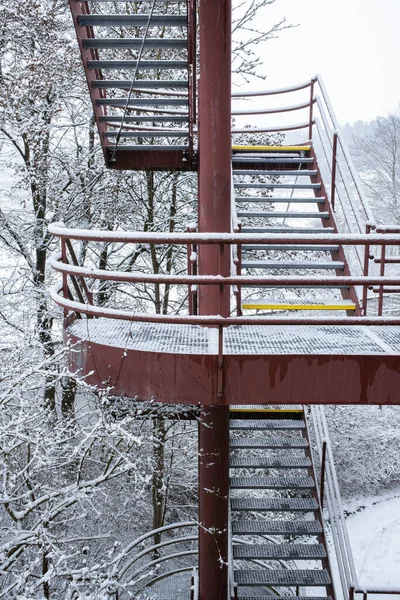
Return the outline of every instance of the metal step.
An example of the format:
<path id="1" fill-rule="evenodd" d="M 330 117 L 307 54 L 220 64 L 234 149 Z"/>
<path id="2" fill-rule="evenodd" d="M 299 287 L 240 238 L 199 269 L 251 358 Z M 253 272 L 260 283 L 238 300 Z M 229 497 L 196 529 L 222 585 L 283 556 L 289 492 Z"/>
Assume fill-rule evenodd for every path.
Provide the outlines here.
<path id="1" fill-rule="evenodd" d="M 122 131 L 119 136 L 121 138 L 145 138 L 156 137 L 160 138 L 175 137 L 181 138 L 190 136 L 187 130 L 176 130 L 166 129 L 164 130 L 150 130 L 126 131 Z M 102 135 L 104 136 L 102 137 L 109 138 L 117 137 L 119 132 L 117 131 L 108 131 Z"/>
<path id="2" fill-rule="evenodd" d="M 286 245 L 282 244 L 278 245 L 268 244 L 264 245 L 258 244 L 246 244 L 241 246 L 241 250 L 244 251 L 250 250 L 257 251 L 271 251 L 275 250 L 286 251 L 294 251 L 296 252 L 307 251 L 339 252 L 339 245 L 323 245 L 319 246 L 315 245 L 292 245 L 288 244 Z"/>
<path id="3" fill-rule="evenodd" d="M 300 169 L 291 171 L 289 170 L 283 172 L 280 170 L 239 170 L 233 169 L 233 175 L 247 175 L 251 176 L 254 175 L 277 176 L 307 176 L 312 177 L 317 175 L 318 171 L 314 170 Z"/>
<path id="4" fill-rule="evenodd" d="M 167 123 L 188 123 L 188 116 L 164 116 L 155 114 L 151 116 L 125 116 L 122 120 L 122 116 L 104 116 L 100 117 L 100 122 L 106 122 L 110 125 L 115 124 L 116 127 L 119 126 L 123 119 L 124 123 L 150 123 L 154 122 Z"/>
<path id="5" fill-rule="evenodd" d="M 314 228 L 276 227 L 245 227 L 241 229 L 241 233 L 268 233 L 307 234 L 326 234 L 335 233 L 334 228 L 332 227 Z"/>
<path id="6" fill-rule="evenodd" d="M 233 545 L 233 558 L 238 559 L 272 559 L 311 560 L 317 560 L 327 558 L 326 550 L 322 544 L 243 544 Z"/>
<path id="7" fill-rule="evenodd" d="M 309 458 L 305 457 L 288 456 L 278 457 L 254 457 L 231 457 L 230 462 L 230 468 L 245 468 L 268 469 L 286 469 L 311 468 L 311 462 Z"/>
<path id="8" fill-rule="evenodd" d="M 324 204 L 327 198 L 323 197 L 291 197 L 293 198 L 285 197 L 275 197 L 271 196 L 267 197 L 255 197 L 236 197 L 235 200 L 236 203 L 242 203 L 246 202 L 253 203 L 267 202 L 276 203 L 297 204 L 295 203 L 304 204 Z"/>
<path id="9" fill-rule="evenodd" d="M 252 413 L 250 412 L 263 413 L 273 414 L 279 413 L 279 415 L 283 415 L 286 413 L 296 413 L 300 415 L 304 414 L 304 406 L 299 404 L 297 405 L 288 405 L 266 404 L 258 404 L 256 405 L 247 404 L 243 405 L 230 405 L 229 410 L 230 414 L 237 412 L 243 412 Z"/>
<path id="10" fill-rule="evenodd" d="M 330 213 L 328 212 L 275 212 L 257 211 L 259 212 L 251 211 L 237 211 L 237 217 L 256 218 L 256 217 L 269 218 L 282 218 L 315 219 L 329 219 Z"/>
<path id="11" fill-rule="evenodd" d="M 139 70 L 188 70 L 188 65 L 187 61 L 177 60 L 139 60 Z M 89 69 L 103 69 L 120 70 L 127 69 L 136 70 L 138 60 L 90 60 L 86 63 Z"/>
<path id="12" fill-rule="evenodd" d="M 161 94 L 163 89 L 184 88 L 188 88 L 188 81 L 183 79 L 181 80 L 137 80 L 132 87 L 133 90 L 149 89 L 157 89 Z M 131 89 L 132 81 L 128 80 L 94 80 L 91 84 L 93 88 L 100 89 L 118 89 L 129 90 Z"/>
<path id="13" fill-rule="evenodd" d="M 272 595 L 274 596 L 263 595 L 251 596 L 247 594 L 243 596 L 243 592 L 239 590 L 238 600 L 279 600 L 279 598 L 283 598 L 285 600 L 333 600 L 330 596 L 315 597 L 298 595 L 288 595 L 282 596 Z M 175 600 L 175 598 L 171 599 Z"/>
<path id="14" fill-rule="evenodd" d="M 235 189 L 317 189 L 317 190 L 321 188 L 321 184 L 317 183 L 315 184 L 311 184 L 283 183 L 235 183 Z"/>
<path id="15" fill-rule="evenodd" d="M 274 270 L 285 269 L 320 270 L 344 270 L 344 263 L 339 261 L 333 261 L 325 263 L 323 262 L 314 263 L 308 262 L 290 262 L 286 263 L 282 262 L 264 261 L 242 261 L 242 268 L 250 269 L 269 269 Z"/>
<path id="16" fill-rule="evenodd" d="M 320 522 L 315 520 L 306 521 L 302 520 L 294 521 L 278 521 L 256 520 L 242 520 L 240 521 L 232 521 L 232 533 L 240 535 L 319 535 L 323 531 Z"/>
<path id="17" fill-rule="evenodd" d="M 140 49 L 142 46 L 142 42 L 144 48 L 163 49 L 187 49 L 187 39 L 181 38 L 145 38 L 144 43 L 142 38 L 86 38 L 82 40 L 82 44 L 85 49 Z"/>
<path id="18" fill-rule="evenodd" d="M 186 4 L 188 0 L 155 0 L 156 5 L 157 4 L 164 4 L 168 3 L 169 5 L 174 4 Z M 96 4 L 103 3 L 108 3 L 108 5 L 111 1 L 117 3 L 126 3 L 126 0 L 91 0 L 91 2 Z M 154 0 L 135 0 L 135 3 L 149 3 L 153 1 Z M 85 3 L 88 1 L 86 0 L 74 0 L 78 3 Z"/>
<path id="19" fill-rule="evenodd" d="M 315 489 L 315 483 L 312 477 L 305 476 L 299 477 L 291 477 L 287 476 L 275 477 L 254 477 L 232 477 L 230 480 L 230 485 L 231 489 L 285 489 L 306 490 Z"/>
<path id="20" fill-rule="evenodd" d="M 250 570 L 239 570 L 234 572 L 234 579 L 238 586 L 299 586 L 314 587 L 327 586 L 331 584 L 331 580 L 327 570 L 317 570 L 259 569 L 252 569 Z"/>
<path id="21" fill-rule="evenodd" d="M 274 419 L 257 420 L 251 419 L 248 420 L 232 419 L 230 421 L 230 430 L 301 430 L 305 430 L 305 425 L 304 421 L 300 420 L 282 419 L 278 420 Z"/>
<path id="22" fill-rule="evenodd" d="M 111 26 L 132 27 L 138 27 L 147 26 L 150 15 L 144 14 L 106 14 L 96 15 L 91 14 L 87 15 L 78 15 L 78 24 L 81 26 L 88 26 L 107 27 Z M 152 14 L 150 22 L 150 27 L 158 26 L 177 27 L 187 27 L 187 15 L 174 15 Z"/>
<path id="23" fill-rule="evenodd" d="M 119 145 L 116 149 L 116 151 L 139 151 L 143 152 L 147 151 L 151 152 L 158 151 L 178 151 L 187 152 L 189 146 L 177 145 L 145 145 L 140 144 L 136 145 Z M 107 145 L 106 148 L 111 151 L 115 150 L 113 145 Z"/>
<path id="24" fill-rule="evenodd" d="M 105 106 L 125 108 L 127 105 L 131 110 L 135 107 L 156 106 L 187 106 L 188 102 L 188 98 L 175 98 L 171 97 L 167 98 L 160 98 L 156 97 L 150 98 L 129 98 L 116 98 L 96 99 L 96 106 Z"/>
<path id="25" fill-rule="evenodd" d="M 235 512 L 245 512 L 249 511 L 258 512 L 309 512 L 318 510 L 318 504 L 315 498 L 231 498 L 230 502 L 232 511 Z"/>
<path id="26" fill-rule="evenodd" d="M 332 301 L 313 299 L 315 300 L 304 300 L 300 298 L 283 300 L 280 303 L 268 298 L 255 298 L 257 299 L 242 300 L 242 309 L 253 310 L 323 310 L 337 311 L 340 310 L 355 310 L 357 305 L 349 300 L 330 300 Z"/>
<path id="27" fill-rule="evenodd" d="M 301 437 L 281 437 L 283 436 L 270 437 L 264 436 L 266 437 L 250 438 L 245 437 L 237 438 L 230 438 L 230 448 L 233 449 L 302 449 L 309 447 L 307 440 Z"/>
<path id="28" fill-rule="evenodd" d="M 243 162 L 257 164 L 310 164 L 314 162 L 314 159 L 310 157 L 288 156 L 284 157 L 253 156 L 234 154 L 232 157 L 232 163 L 239 163 Z"/>

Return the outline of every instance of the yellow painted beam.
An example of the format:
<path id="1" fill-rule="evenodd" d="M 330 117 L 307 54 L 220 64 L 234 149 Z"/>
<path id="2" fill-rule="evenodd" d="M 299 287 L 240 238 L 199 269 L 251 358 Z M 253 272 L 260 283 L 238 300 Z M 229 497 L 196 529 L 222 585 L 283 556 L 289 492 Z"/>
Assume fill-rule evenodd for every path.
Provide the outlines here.
<path id="1" fill-rule="evenodd" d="M 355 304 L 350 304 L 346 305 L 342 304 L 335 305 L 335 304 L 330 305 L 320 304 L 297 304 L 299 305 L 291 304 L 243 304 L 241 309 L 266 310 L 336 310 L 334 311 L 341 310 L 352 311 L 356 309 Z"/>
<path id="2" fill-rule="evenodd" d="M 232 146 L 232 151 L 270 151 L 275 152 L 280 151 L 280 152 L 303 151 L 308 151 L 312 148 L 309 146 L 242 146 L 238 145 L 236 146 Z"/>

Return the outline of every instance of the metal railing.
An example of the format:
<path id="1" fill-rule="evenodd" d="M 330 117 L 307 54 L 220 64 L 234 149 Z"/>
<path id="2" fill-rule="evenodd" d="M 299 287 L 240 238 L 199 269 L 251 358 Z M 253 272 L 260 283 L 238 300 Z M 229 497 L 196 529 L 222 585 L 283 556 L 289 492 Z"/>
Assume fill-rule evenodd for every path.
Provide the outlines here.
<path id="1" fill-rule="evenodd" d="M 350 232 L 364 233 L 367 223 L 372 231 L 376 227 L 374 217 L 368 202 L 363 192 L 359 178 L 341 131 L 324 84 L 321 75 L 317 75 L 310 80 L 301 84 L 285 88 L 274 90 L 246 92 L 239 92 L 232 95 L 233 99 L 250 99 L 256 97 L 273 97 L 296 93 L 303 90 L 309 91 L 309 97 L 307 101 L 292 105 L 288 105 L 275 108 L 259 108 L 251 110 L 240 109 L 231 111 L 233 116 L 242 116 L 284 114 L 289 112 L 306 111 L 308 115 L 308 121 L 290 125 L 253 127 L 233 129 L 232 133 L 250 134 L 292 131 L 308 129 L 308 138 L 300 146 L 312 141 L 315 131 L 319 139 L 331 174 L 330 188 L 332 205 L 335 207 L 335 199 L 344 206 Z M 340 177 L 343 189 L 339 188 L 337 176 Z M 351 212 L 352 223 L 349 218 Z"/>
<path id="2" fill-rule="evenodd" d="M 334 556 L 340 581 L 343 600 L 357 600 L 357 595 L 362 594 L 362 600 L 368 600 L 369 595 L 400 595 L 400 588 L 366 585 L 361 585 L 358 581 L 353 558 L 352 551 L 344 514 L 328 428 L 325 415 L 325 410 L 323 406 L 314 405 L 309 408 L 312 424 L 312 430 L 316 447 L 313 448 L 314 464 L 320 468 L 319 493 L 321 508 L 326 508 L 334 550 Z M 310 417 L 306 417 L 309 422 Z"/>
<path id="3" fill-rule="evenodd" d="M 97 580 L 103 580 L 99 588 L 99 592 L 105 592 L 118 595 L 118 590 L 128 590 L 136 596 L 146 589 L 150 588 L 156 583 L 173 576 L 192 572 L 192 579 L 197 566 L 192 564 L 182 564 L 183 559 L 190 559 L 198 554 L 197 544 L 198 540 L 198 531 L 177 537 L 170 537 L 158 543 L 144 547 L 144 545 L 156 535 L 163 535 L 180 530 L 192 530 L 198 526 L 197 522 L 185 521 L 187 522 L 174 523 L 149 531 L 134 540 L 119 552 L 108 565 L 99 564 L 93 569 L 92 573 L 88 573 L 86 569 L 73 571 L 71 575 L 76 586 L 84 586 L 91 582 L 89 578 L 93 577 Z M 190 547 L 178 552 L 174 550 L 167 554 L 161 555 L 164 549 L 183 544 Z M 170 561 L 177 561 L 181 563 L 166 570 L 162 570 L 162 565 Z M 196 586 L 192 583 L 191 587 L 188 578 L 188 590 Z M 152 560 L 146 561 L 146 557 L 150 554 Z M 195 593 L 191 600 L 197 600 Z M 137 547 L 141 549 L 136 552 Z"/>
<path id="4" fill-rule="evenodd" d="M 240 275 L 228 276 L 200 274 L 156 274 L 139 271 L 112 271 L 78 265 L 75 254 L 67 254 L 73 240 L 128 244 L 144 244 L 171 245 L 184 248 L 202 245 L 218 245 L 221 263 L 227 246 L 245 244 L 259 244 L 270 248 L 281 245 L 294 246 L 302 244 L 357 246 L 364 248 L 365 260 L 369 258 L 370 245 L 378 245 L 383 247 L 400 245 L 400 234 L 349 234 L 345 235 L 311 234 L 304 235 L 276 234 L 246 234 L 158 233 L 94 231 L 65 228 L 62 224 L 52 224 L 49 229 L 50 233 L 61 239 L 61 254 L 53 255 L 50 260 L 51 267 L 62 274 L 62 283 L 55 286 L 51 292 L 54 300 L 65 309 L 65 317 L 70 310 L 80 317 L 104 317 L 129 321 L 174 323 L 224 327 L 232 325 L 250 325 L 277 324 L 300 325 L 400 325 L 400 317 L 371 316 L 349 317 L 312 317 L 240 316 L 221 317 L 221 310 L 214 315 L 189 314 L 186 307 L 186 314 L 163 314 L 136 312 L 132 309 L 127 310 L 95 305 L 93 291 L 89 289 L 88 281 L 113 282 L 123 285 L 153 285 L 166 284 L 170 286 L 189 288 L 205 286 L 229 287 L 233 293 L 237 287 L 248 285 L 253 286 L 283 287 L 300 286 L 317 287 L 358 286 L 365 289 L 382 286 L 400 290 L 400 276 L 388 277 L 380 275 L 342 276 L 267 276 Z M 76 292 L 76 298 L 72 293 L 73 288 Z"/>
<path id="5" fill-rule="evenodd" d="M 353 558 L 343 510 L 330 439 L 323 406 L 314 405 L 310 408 L 317 453 L 314 452 L 314 465 L 320 465 L 321 471 L 321 476 L 319 488 L 320 501 L 321 505 L 326 507 L 328 513 L 333 544 L 335 549 L 335 555 L 341 586 L 343 600 L 347 599 L 350 587 L 356 584 L 357 580 Z"/>

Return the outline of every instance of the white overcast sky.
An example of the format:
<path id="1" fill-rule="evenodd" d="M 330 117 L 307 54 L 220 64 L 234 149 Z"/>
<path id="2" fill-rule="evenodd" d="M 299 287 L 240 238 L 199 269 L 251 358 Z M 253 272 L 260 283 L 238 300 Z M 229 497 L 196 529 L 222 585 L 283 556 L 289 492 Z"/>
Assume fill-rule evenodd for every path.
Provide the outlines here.
<path id="1" fill-rule="evenodd" d="M 264 9 L 263 16 L 266 20 L 266 25 L 283 17 L 293 24 L 300 24 L 297 28 L 281 33 L 278 39 L 268 41 L 262 48 L 267 78 L 265 84 L 256 83 L 251 87 L 273 89 L 304 81 L 319 72 L 322 76 L 339 120 L 342 124 L 359 120 L 369 121 L 379 115 L 383 116 L 398 106 L 400 101 L 400 0 L 277 0 L 274 4 Z"/>

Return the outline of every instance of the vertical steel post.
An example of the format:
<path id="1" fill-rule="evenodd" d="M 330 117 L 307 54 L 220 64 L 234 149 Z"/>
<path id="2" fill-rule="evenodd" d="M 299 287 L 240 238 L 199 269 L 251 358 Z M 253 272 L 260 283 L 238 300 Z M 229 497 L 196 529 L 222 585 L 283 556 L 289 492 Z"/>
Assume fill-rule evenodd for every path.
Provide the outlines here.
<path id="1" fill-rule="evenodd" d="M 312 139 L 313 127 L 313 114 L 314 94 L 314 88 L 315 80 L 313 79 L 311 80 L 310 91 L 310 99 L 309 120 L 309 141 L 313 140 Z"/>
<path id="2" fill-rule="evenodd" d="M 335 202 L 336 180 L 336 170 L 337 150 L 337 146 L 338 136 L 336 131 L 333 136 L 333 141 L 332 160 L 331 183 L 331 200 L 332 210 L 335 211 Z"/>
<path id="3" fill-rule="evenodd" d="M 199 22 L 200 26 L 200 72 L 198 113 L 199 117 L 199 208 L 198 223 L 200 232 L 229 232 L 231 228 L 231 0 L 200 0 Z M 229 461 L 229 406 L 223 406 L 223 386 L 219 394 L 216 389 L 214 405 L 202 408 L 199 432 L 199 600 L 226 600 L 228 592 L 228 525 Z M 214 314 L 229 315 L 230 305 L 230 291 L 228 285 L 221 291 L 218 286 L 199 286 L 199 311 L 201 315 Z M 198 247 L 199 274 L 213 274 L 230 275 L 230 251 L 221 252 L 218 246 L 202 245 Z M 223 385 L 223 370 L 219 368 L 216 360 L 216 374 L 219 370 L 218 387 Z M 223 356 L 218 356 L 218 362 L 223 361 Z"/>
<path id="4" fill-rule="evenodd" d="M 382 244 L 381 248 L 380 265 L 380 277 L 384 277 L 385 273 L 386 250 L 386 246 Z M 383 286 L 382 283 L 379 287 L 378 311 L 378 316 L 382 316 L 383 312 Z"/>

